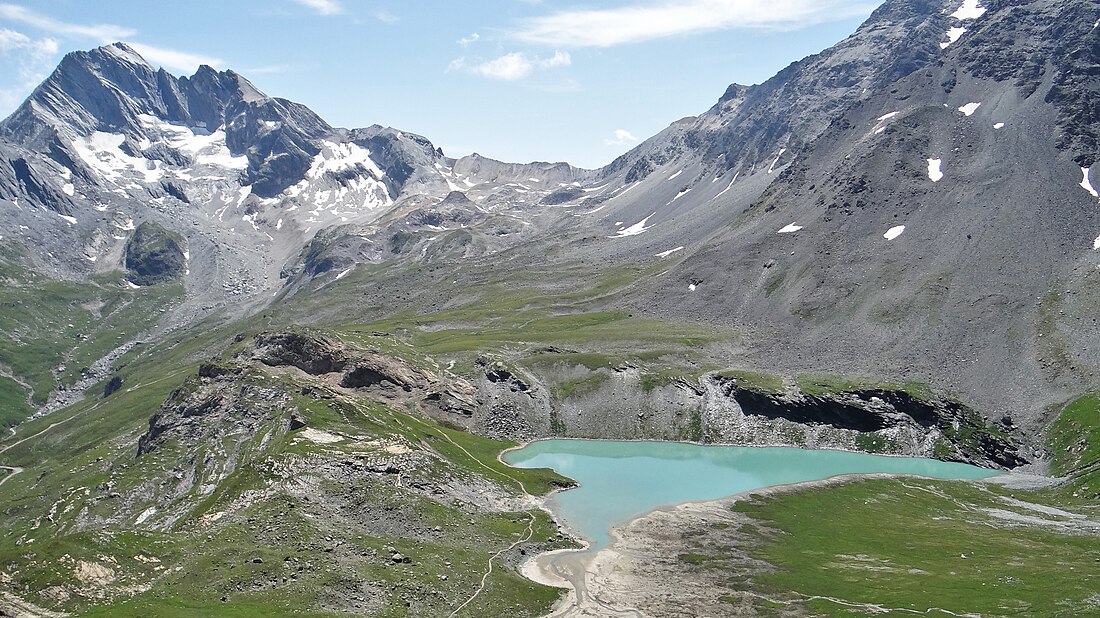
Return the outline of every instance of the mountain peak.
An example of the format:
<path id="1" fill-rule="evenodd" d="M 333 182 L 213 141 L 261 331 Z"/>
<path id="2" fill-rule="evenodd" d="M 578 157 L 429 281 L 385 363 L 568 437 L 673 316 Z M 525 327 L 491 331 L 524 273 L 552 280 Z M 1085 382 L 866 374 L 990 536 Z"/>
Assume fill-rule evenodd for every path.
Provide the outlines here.
<path id="1" fill-rule="evenodd" d="M 224 109 L 233 101 L 256 101 L 268 98 L 246 79 L 232 71 L 220 72 L 207 65 L 200 66 L 192 77 L 177 77 L 160 68 L 156 69 L 133 47 L 122 41 L 85 51 L 77 51 L 67 54 L 54 72 L 36 89 L 22 106 L 0 125 L 0 133 L 18 141 L 29 141 L 43 145 L 59 133 L 70 139 L 88 136 L 95 132 L 121 133 L 138 138 L 142 131 L 139 117 L 144 115 L 187 126 L 216 127 L 223 123 Z"/>
<path id="2" fill-rule="evenodd" d="M 151 65 L 135 49 L 123 42 L 115 42 L 115 43 L 97 48 L 91 52 L 106 56 L 110 56 L 127 63 L 139 66 L 147 67 L 151 68 Z"/>

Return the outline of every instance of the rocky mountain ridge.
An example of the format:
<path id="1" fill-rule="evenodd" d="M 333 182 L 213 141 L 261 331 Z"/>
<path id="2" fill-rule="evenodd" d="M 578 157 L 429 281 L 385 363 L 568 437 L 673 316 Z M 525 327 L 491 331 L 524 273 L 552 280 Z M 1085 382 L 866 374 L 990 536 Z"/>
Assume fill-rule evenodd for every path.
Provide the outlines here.
<path id="1" fill-rule="evenodd" d="M 658 274 L 638 280 L 604 306 L 667 320 L 715 324 L 742 331 L 749 344 L 736 364 L 780 372 L 821 371 L 925 382 L 949 389 L 993 418 L 1009 415 L 1034 432 L 1042 426 L 1044 409 L 1094 384 L 1100 358 L 1083 344 L 1092 335 L 1090 266 L 1100 221 L 1095 221 L 1089 166 L 1096 154 L 1091 98 L 1097 39 L 1082 0 L 1012 2 L 890 0 L 847 39 L 755 86 L 732 85 L 712 109 L 676 123 L 601 170 L 580 170 L 564 164 L 506 164 L 477 156 L 449 159 L 423 137 L 380 127 L 335 129 L 301 105 L 264 95 L 239 74 L 207 68 L 182 79 L 154 69 L 123 43 L 71 54 L 15 114 L 0 125 L 0 188 L 12 216 L 4 219 L 0 236 L 31 248 L 21 260 L 56 276 L 78 278 L 122 268 L 135 229 L 148 220 L 179 236 L 187 298 L 159 326 L 183 326 L 217 310 L 238 316 L 291 301 L 307 290 L 333 289 L 360 265 L 372 267 L 378 284 L 362 288 L 363 303 L 377 319 L 411 306 L 425 312 L 457 302 L 450 286 L 487 280 L 559 290 L 577 286 L 572 274 L 651 263 Z M 528 265 L 541 263 L 563 275 L 522 282 Z M 989 379 L 1011 374 L 1011 387 L 990 392 Z M 1032 204 L 1073 204 L 1044 212 Z"/>

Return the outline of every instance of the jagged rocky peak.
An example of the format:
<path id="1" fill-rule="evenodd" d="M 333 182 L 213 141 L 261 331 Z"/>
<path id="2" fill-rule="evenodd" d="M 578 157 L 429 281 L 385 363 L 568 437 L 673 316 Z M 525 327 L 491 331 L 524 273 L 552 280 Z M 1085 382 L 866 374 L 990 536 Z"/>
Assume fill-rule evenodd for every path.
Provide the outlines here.
<path id="1" fill-rule="evenodd" d="M 195 139 L 213 135 L 216 141 L 223 140 L 231 156 L 248 156 L 247 180 L 265 198 L 282 191 L 305 172 L 319 149 L 310 142 L 331 132 L 331 127 L 303 105 L 267 96 L 241 75 L 202 65 L 192 77 L 175 77 L 163 69 L 155 70 L 140 54 L 123 42 L 101 47 L 68 54 L 53 73 L 12 116 L 0 124 L 0 135 L 38 151 L 65 152 L 67 144 L 95 138 L 99 134 L 124 137 L 118 148 L 128 155 L 167 162 L 192 163 L 181 151 L 205 146 Z M 271 162 L 276 155 L 290 155 L 285 160 Z"/>
<path id="2" fill-rule="evenodd" d="M 2 134 L 12 140 L 27 143 L 43 137 L 52 129 L 67 137 L 87 136 L 95 132 L 120 133 L 139 139 L 145 137 L 142 126 L 148 122 L 143 115 L 174 124 L 213 129 L 222 123 L 223 110 L 231 100 L 263 95 L 242 77 L 231 72 L 218 72 L 205 65 L 191 78 L 177 78 L 162 69 L 156 70 L 136 51 L 124 43 L 115 43 L 88 51 L 78 51 L 67 54 L 52 75 L 37 88 L 20 108 L 2 124 Z"/>

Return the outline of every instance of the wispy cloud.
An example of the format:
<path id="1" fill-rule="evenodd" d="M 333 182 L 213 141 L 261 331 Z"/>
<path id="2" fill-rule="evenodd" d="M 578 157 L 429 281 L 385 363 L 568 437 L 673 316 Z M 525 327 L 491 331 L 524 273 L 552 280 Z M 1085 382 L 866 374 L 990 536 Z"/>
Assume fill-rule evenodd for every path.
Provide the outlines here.
<path id="1" fill-rule="evenodd" d="M 170 49 L 144 44 L 130 42 L 130 46 L 152 64 L 161 66 L 165 68 L 188 73 L 192 73 L 201 65 L 208 65 L 214 67 L 218 67 L 224 64 L 224 61 L 218 58 Z"/>
<path id="2" fill-rule="evenodd" d="M 449 70 L 462 70 L 486 78 L 507 81 L 512 81 L 524 78 L 538 70 L 542 70 L 571 65 L 571 58 L 569 52 L 557 51 L 551 58 L 534 57 L 520 52 L 514 52 L 483 62 L 469 63 L 465 57 L 458 58 L 450 63 Z"/>
<path id="3" fill-rule="evenodd" d="M 280 74 L 289 73 L 295 69 L 290 65 L 281 64 L 279 65 L 271 65 L 248 68 L 242 72 L 247 75 L 270 74 Z"/>
<path id="4" fill-rule="evenodd" d="M 136 31 L 130 28 L 111 24 L 86 25 L 63 22 L 30 10 L 22 6 L 3 3 L 0 7 L 0 17 L 32 26 L 41 30 L 58 35 L 89 38 L 104 42 L 116 41 L 125 39 L 135 35 Z"/>
<path id="5" fill-rule="evenodd" d="M 460 38 L 457 42 L 461 47 L 467 47 L 472 44 L 478 41 L 481 37 L 476 31 L 467 37 Z"/>
<path id="6" fill-rule="evenodd" d="M 374 12 L 374 17 L 381 22 L 388 25 L 396 23 L 401 20 L 398 16 L 384 9 L 381 9 Z"/>
<path id="7" fill-rule="evenodd" d="M 5 28 L 0 28 L 0 57 L 10 70 L 14 69 L 16 79 L 0 89 L 0 111 L 5 113 L 17 106 L 30 90 L 47 76 L 53 65 L 54 58 L 59 50 L 58 42 L 51 38 L 34 39 L 20 32 Z"/>
<path id="8" fill-rule="evenodd" d="M 35 40 L 20 32 L 0 27 L 0 53 L 8 53 L 17 50 L 26 50 L 35 56 L 49 56 L 58 53 L 58 42 L 50 38 L 46 38 Z"/>
<path id="9" fill-rule="evenodd" d="M 204 64 L 217 67 L 225 63 L 219 58 L 136 42 L 132 40 L 138 31 L 128 27 L 112 24 L 87 25 L 65 22 L 14 4 L 0 3 L 0 18 L 22 23 L 37 29 L 69 39 L 92 39 L 99 45 L 124 40 L 148 61 L 152 64 L 178 71 L 192 72 L 200 65 Z M 50 39 L 42 39 L 52 41 L 53 51 L 47 55 L 52 56 L 57 53 L 57 42 Z"/>
<path id="10" fill-rule="evenodd" d="M 628 131 L 623 129 L 616 129 L 614 132 L 614 137 L 611 139 L 604 139 L 604 143 L 607 145 L 619 146 L 638 141 L 638 138 L 636 137 Z"/>
<path id="11" fill-rule="evenodd" d="M 519 28 L 509 34 L 512 38 L 528 43 L 564 47 L 607 47 L 674 36 L 737 28 L 793 29 L 870 13 L 879 3 L 864 0 L 659 0 L 655 2 L 639 3 L 608 9 L 586 9 L 561 11 L 523 21 Z"/>
<path id="12" fill-rule="evenodd" d="M 326 16 L 339 14 L 343 12 L 343 6 L 336 0 L 293 0 L 297 3 L 313 10 L 319 14 Z"/>

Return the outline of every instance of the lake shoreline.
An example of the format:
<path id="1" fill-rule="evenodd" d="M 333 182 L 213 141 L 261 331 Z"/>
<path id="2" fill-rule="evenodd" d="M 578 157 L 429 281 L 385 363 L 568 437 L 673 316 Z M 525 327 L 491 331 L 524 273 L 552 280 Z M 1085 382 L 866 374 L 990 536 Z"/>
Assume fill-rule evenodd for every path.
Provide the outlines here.
<path id="1" fill-rule="evenodd" d="M 552 503 L 554 495 L 572 488 L 562 488 L 540 497 L 540 508 L 549 513 L 559 525 L 582 544 L 582 548 L 551 551 L 530 557 L 519 566 L 521 574 L 532 581 L 568 591 L 555 605 L 547 618 L 564 618 L 578 616 L 590 616 L 594 612 L 610 612 L 644 616 L 631 601 L 631 590 L 659 591 L 666 587 L 665 582 L 638 578 L 632 575 L 639 567 L 652 568 L 654 561 L 638 557 L 637 531 L 650 525 L 655 518 L 675 528 L 677 519 L 696 520 L 709 517 L 721 517 L 728 513 L 731 505 L 751 495 L 771 495 L 796 492 L 866 479 L 907 477 L 916 478 L 936 478 L 922 475 L 887 472 L 857 472 L 833 475 L 826 478 L 784 483 L 740 491 L 718 498 L 707 498 L 659 505 L 646 510 L 608 529 L 609 542 L 592 551 L 593 541 L 580 533 Z M 618 442 L 691 445 L 701 447 L 731 447 L 736 445 L 715 445 L 686 442 L 673 443 L 653 440 L 617 441 L 585 439 L 584 442 Z M 539 439 L 502 451 L 497 458 L 504 464 L 514 466 L 504 458 L 506 454 L 549 439 Z M 991 476 L 966 480 L 988 482 L 1013 475 L 1002 471 L 989 470 Z M 787 448 L 804 451 L 808 449 L 786 446 L 751 445 L 743 448 Z M 843 449 L 811 449 L 866 455 L 860 452 Z M 675 573 L 676 564 L 671 564 L 666 573 Z M 922 459 L 903 455 L 894 455 L 899 458 Z M 674 594 L 671 589 L 659 594 Z M 584 484 L 574 479 L 579 488 Z"/>

